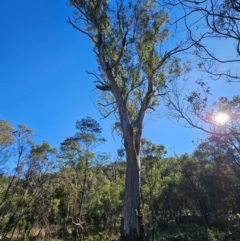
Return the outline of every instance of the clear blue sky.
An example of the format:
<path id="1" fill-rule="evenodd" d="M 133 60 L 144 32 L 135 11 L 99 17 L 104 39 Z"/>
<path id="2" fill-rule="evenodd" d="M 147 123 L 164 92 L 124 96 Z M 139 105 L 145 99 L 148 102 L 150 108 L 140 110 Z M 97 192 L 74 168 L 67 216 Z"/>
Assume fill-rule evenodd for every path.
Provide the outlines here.
<path id="1" fill-rule="evenodd" d="M 71 14 L 71 9 L 67 7 L 65 0 L 46 1 L 48 0 L 34 1 L 27 0 L 22 1 L 14 0 L 10 1 L 0 1 L 0 118 L 9 122 L 14 126 L 24 123 L 35 132 L 34 140 L 39 144 L 44 140 L 48 141 L 53 147 L 58 147 L 63 140 L 75 133 L 75 121 L 88 116 L 95 118 L 101 125 L 104 130 L 104 135 L 108 141 L 102 148 L 103 151 L 112 152 L 119 147 L 119 142 L 114 140 L 111 133 L 112 118 L 100 120 L 101 116 L 95 106 L 97 99 L 95 95 L 94 78 L 86 74 L 86 70 L 92 70 L 96 68 L 95 60 L 89 40 L 71 27 L 66 21 Z M 168 150 L 173 149 L 179 154 L 192 151 L 196 147 L 192 144 L 192 140 L 196 141 L 198 137 L 202 138 L 203 134 L 198 130 L 184 128 L 166 120 L 162 120 L 153 115 L 148 116 L 144 132 L 144 136 L 155 143 L 165 144 Z M 230 96 L 239 92 L 240 85 L 231 86 L 223 82 L 213 82 L 213 99 L 222 96 Z"/>

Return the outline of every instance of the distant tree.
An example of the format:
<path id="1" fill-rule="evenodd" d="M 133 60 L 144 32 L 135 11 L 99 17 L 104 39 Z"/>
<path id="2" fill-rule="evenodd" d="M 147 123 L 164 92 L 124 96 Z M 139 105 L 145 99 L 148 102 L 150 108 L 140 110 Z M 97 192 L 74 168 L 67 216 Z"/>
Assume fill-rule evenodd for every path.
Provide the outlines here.
<path id="1" fill-rule="evenodd" d="M 155 240 L 157 233 L 159 236 L 159 228 L 161 225 L 161 223 L 171 221 L 177 219 L 181 212 L 181 205 L 183 198 L 178 189 L 179 181 L 181 174 L 181 169 L 178 161 L 172 158 L 165 159 L 163 157 L 166 152 L 164 145 L 157 145 L 145 139 L 142 139 L 142 188 L 144 219 L 146 230 L 148 233 L 149 240 Z"/>
<path id="2" fill-rule="evenodd" d="M 0 220 L 0 234 L 3 240 L 8 237 L 11 241 L 16 229 L 21 222 L 30 205 L 32 204 L 32 200 L 24 199 L 24 190 L 21 184 L 21 178 L 23 177 L 24 167 L 24 163 L 28 158 L 29 153 L 32 145 L 31 138 L 33 132 L 23 125 L 19 125 L 17 129 L 12 128 L 6 121 L 1 121 L 0 124 L 1 131 L 0 132 L 0 142 L 1 148 L 0 152 L 1 158 L 1 167 L 3 171 L 1 179 L 0 202 L 0 211 L 1 215 Z"/>
<path id="3" fill-rule="evenodd" d="M 204 175 L 204 172 L 209 173 L 207 170 L 201 169 L 203 170 L 200 169 L 201 165 L 200 166 L 198 161 L 191 156 L 186 154 L 182 156 L 181 156 L 179 160 L 181 164 L 182 168 L 182 173 L 184 177 L 182 187 L 184 187 L 188 202 L 189 207 L 188 207 L 191 211 L 192 215 L 199 215 L 203 219 L 203 223 L 209 228 L 210 227 L 209 218 L 210 206 L 209 208 L 208 196 L 205 190 L 206 187 L 202 184 L 205 181 L 201 179 L 201 175 Z M 207 181 L 207 175 L 203 176 L 205 177 Z"/>
<path id="4" fill-rule="evenodd" d="M 10 154 L 8 148 L 10 146 L 14 143 L 14 139 L 12 135 L 14 130 L 13 129 L 8 122 L 4 121 L 5 120 L 0 120 L 0 164 L 1 174 L 3 171 L 2 169 L 4 164 L 9 160 L 9 156 Z"/>
<path id="5" fill-rule="evenodd" d="M 57 150 L 53 148 L 45 141 L 40 145 L 33 145 L 28 156 L 28 157 L 24 163 L 24 167 L 22 181 L 22 186 L 25 191 L 25 193 L 32 202 L 29 206 L 27 215 L 25 215 L 25 221 L 26 225 L 25 230 L 25 235 L 27 231 L 30 235 L 34 229 L 40 230 L 38 235 L 48 235 L 50 238 L 50 225 L 49 220 L 51 220 L 52 202 L 54 194 L 55 188 L 54 190 L 56 179 L 53 173 L 55 170 Z"/>
<path id="6" fill-rule="evenodd" d="M 71 213 L 64 214 L 66 218 L 66 216 L 70 216 L 74 225 L 75 229 L 75 233 L 81 236 L 83 231 L 78 229 L 82 224 L 83 206 L 87 204 L 87 199 L 89 202 L 89 189 L 91 189 L 91 184 L 93 177 L 93 173 L 91 170 L 94 164 L 95 159 L 97 158 L 97 154 L 93 152 L 94 148 L 100 144 L 104 143 L 105 139 L 101 135 L 102 130 L 99 124 L 95 120 L 90 117 L 86 117 L 76 122 L 76 127 L 77 131 L 75 135 L 66 139 L 61 144 L 60 157 L 64 162 L 62 167 L 63 169 L 62 175 L 66 182 L 71 186 L 71 190 L 67 190 L 63 191 L 64 195 L 61 200 L 62 200 L 62 206 L 65 207 L 65 213 L 66 211 L 71 209 L 66 207 L 70 203 L 66 204 L 66 203 L 71 201 L 72 209 Z M 72 197 L 72 201 L 69 197 L 66 201 L 66 196 L 67 192 Z M 68 187 L 64 183 L 65 189 Z"/>
<path id="7" fill-rule="evenodd" d="M 219 139 L 211 138 L 211 137 L 203 141 L 197 148 L 194 153 L 194 158 L 198 161 L 199 173 L 197 178 L 200 185 L 202 189 L 205 194 L 204 202 L 208 205 L 208 209 L 209 217 L 217 221 L 221 220 L 222 223 L 228 224 L 228 217 L 230 213 L 233 215 L 237 213 L 239 209 L 239 170 L 238 165 L 233 159 L 232 153 L 232 148 L 225 144 Z"/>
<path id="8" fill-rule="evenodd" d="M 51 185 L 51 179 L 47 179 L 47 173 L 53 170 L 52 169 L 55 152 L 46 141 L 41 145 L 35 145 L 32 139 L 33 132 L 24 125 L 19 125 L 16 129 L 12 127 L 5 121 L 0 121 L 0 150 L 2 174 L 0 178 L 0 235 L 2 240 L 11 240 L 17 237 L 24 237 L 34 225 L 39 225 L 44 229 L 48 224 L 48 196 L 46 193 L 50 190 L 46 187 Z"/>

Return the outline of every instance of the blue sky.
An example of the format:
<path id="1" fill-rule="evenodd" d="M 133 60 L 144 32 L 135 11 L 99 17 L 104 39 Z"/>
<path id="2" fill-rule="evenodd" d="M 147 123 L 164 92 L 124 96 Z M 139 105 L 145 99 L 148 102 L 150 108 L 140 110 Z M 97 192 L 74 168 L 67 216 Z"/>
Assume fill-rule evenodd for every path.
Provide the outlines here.
<path id="1" fill-rule="evenodd" d="M 13 0 L 11 1 L 0 1 L 0 118 L 7 121 L 13 125 L 25 124 L 35 132 L 34 139 L 38 144 L 45 140 L 54 147 L 58 147 L 63 140 L 75 133 L 75 122 L 79 119 L 90 116 L 96 119 L 104 130 L 103 134 L 108 141 L 100 150 L 110 152 L 114 158 L 114 151 L 119 147 L 120 143 L 116 134 L 114 140 L 111 130 L 111 124 L 115 122 L 113 118 L 103 119 L 95 106 L 97 99 L 93 82 L 94 78 L 86 74 L 86 70 L 96 70 L 95 58 L 92 52 L 92 47 L 88 39 L 72 28 L 66 21 L 73 11 L 67 7 L 65 0 L 49 1 L 44 0 L 38 1 L 31 1 L 27 0 L 21 1 Z M 161 119 L 154 114 L 146 117 L 144 136 L 155 143 L 164 144 L 171 154 L 171 148 L 179 154 L 192 151 L 195 147 L 191 142 L 204 137 L 203 133 L 197 130 L 184 128 L 168 120 Z M 230 96 L 238 93 L 239 85 L 231 85 L 223 82 L 212 82 L 213 100 L 221 96 Z"/>

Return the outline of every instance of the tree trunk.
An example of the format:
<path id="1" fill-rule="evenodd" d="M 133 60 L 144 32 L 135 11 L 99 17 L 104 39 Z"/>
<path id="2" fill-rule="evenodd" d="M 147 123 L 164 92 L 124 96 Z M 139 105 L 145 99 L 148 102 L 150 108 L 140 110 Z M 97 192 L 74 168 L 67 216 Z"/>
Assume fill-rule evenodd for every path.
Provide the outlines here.
<path id="1" fill-rule="evenodd" d="M 140 138 L 134 138 L 134 135 L 132 131 L 131 141 L 128 135 L 128 140 L 125 140 L 126 158 L 127 159 L 126 168 L 125 190 L 124 201 L 122 229 L 121 241 L 144 241 L 144 231 L 142 222 L 141 209 L 141 195 L 140 191 L 141 187 L 141 175 L 140 152 Z"/>

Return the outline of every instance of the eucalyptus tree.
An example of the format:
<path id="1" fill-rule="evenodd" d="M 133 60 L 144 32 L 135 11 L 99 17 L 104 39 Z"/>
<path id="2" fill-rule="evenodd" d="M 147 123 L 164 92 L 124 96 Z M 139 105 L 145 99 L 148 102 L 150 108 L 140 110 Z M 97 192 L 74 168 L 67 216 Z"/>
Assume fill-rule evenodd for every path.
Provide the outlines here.
<path id="1" fill-rule="evenodd" d="M 176 38 L 177 33 L 174 24 L 168 24 L 169 14 L 164 11 L 156 0 L 141 0 L 131 1 L 117 0 L 113 1 L 101 0 L 69 0 L 69 5 L 74 8 L 73 17 L 68 19 L 68 23 L 70 24 L 81 33 L 86 35 L 92 43 L 98 66 L 98 72 L 88 72 L 96 78 L 96 88 L 102 92 L 98 105 L 100 110 L 104 117 L 115 114 L 121 130 L 125 148 L 127 164 L 123 215 L 122 240 L 144 240 L 144 230 L 141 219 L 141 197 L 140 193 L 141 183 L 141 165 L 140 160 L 141 144 L 144 116 L 160 104 L 160 97 L 163 97 L 167 90 L 167 82 L 179 77 L 184 71 L 189 71 L 189 66 L 185 63 L 182 69 L 182 67 L 179 54 L 190 49 L 194 44 L 188 36 L 182 33 Z"/>
<path id="2" fill-rule="evenodd" d="M 65 161 L 65 165 L 62 167 L 66 170 L 62 172 L 65 179 L 72 188 L 73 194 L 72 193 L 73 198 L 72 203 L 73 209 L 70 214 L 65 215 L 70 216 L 75 227 L 76 234 L 82 235 L 82 230 L 80 230 L 82 221 L 83 211 L 83 207 L 86 202 L 87 196 L 89 196 L 89 192 L 91 179 L 93 175 L 90 171 L 94 161 L 97 157 L 96 153 L 93 152 L 93 149 L 97 146 L 105 142 L 105 139 L 101 136 L 102 130 L 98 122 L 91 118 L 92 117 L 88 117 L 77 121 L 76 126 L 77 131 L 74 136 L 65 139 L 61 144 L 60 155 L 61 159 Z M 69 178 L 68 170 L 71 175 Z M 66 191 L 70 193 L 68 189 Z M 69 170 L 65 169 L 69 168 Z"/>
<path id="3" fill-rule="evenodd" d="M 23 219 L 24 216 L 28 210 L 32 203 L 32 201 L 23 197 L 25 193 L 22 187 L 21 179 L 23 176 L 25 169 L 24 170 L 25 165 L 24 164 L 28 158 L 29 153 L 32 145 L 31 137 L 33 132 L 23 125 L 19 125 L 15 130 L 10 124 L 5 121 L 1 120 L 0 125 L 0 168 L 2 168 L 2 175 L 0 187 L 0 211 L 1 215 L 0 220 L 0 234 L 3 241 L 8 236 L 10 241 L 12 239 L 16 229 Z"/>
<path id="4" fill-rule="evenodd" d="M 10 155 L 8 147 L 12 145 L 14 143 L 14 139 L 12 135 L 13 129 L 9 123 L 3 120 L 0 120 L 0 167 L 1 172 L 3 172 L 3 170 L 1 170 L 2 169 L 4 164 L 9 160 L 9 155 Z"/>
<path id="5" fill-rule="evenodd" d="M 24 170 L 23 175 L 22 186 L 25 191 L 25 195 L 33 202 L 29 205 L 28 212 L 25 218 L 25 225 L 26 223 L 25 231 L 28 231 L 30 236 L 32 234 L 33 230 L 38 229 L 37 236 L 41 234 L 41 230 L 48 235 L 50 235 L 49 220 L 55 217 L 51 217 L 51 212 L 53 208 L 52 202 L 54 195 L 56 183 L 57 181 L 54 173 L 55 169 L 56 159 L 57 152 L 55 148 L 51 148 L 48 142 L 44 141 L 41 145 L 33 145 L 24 164 Z"/>
<path id="6" fill-rule="evenodd" d="M 47 142 L 45 142 L 41 145 L 35 145 L 33 141 L 32 142 L 33 131 L 28 128 L 24 125 L 20 125 L 16 128 L 12 127 L 7 121 L 0 120 L 0 167 L 2 171 L 0 178 L 0 211 L 1 215 L 0 220 L 0 235 L 3 240 L 11 240 L 18 235 L 22 237 L 26 235 L 29 230 L 35 225 L 41 222 L 41 226 L 44 222 L 44 228 L 48 222 L 48 200 L 47 189 L 52 183 L 48 175 L 52 170 L 55 154 L 55 150 L 51 148 Z"/>

